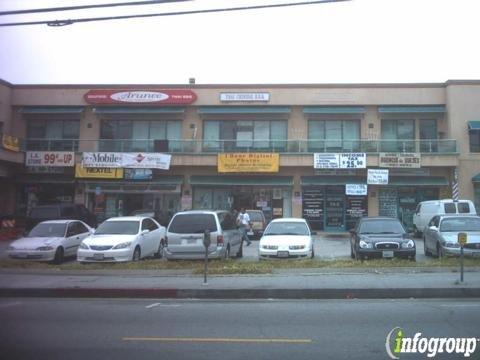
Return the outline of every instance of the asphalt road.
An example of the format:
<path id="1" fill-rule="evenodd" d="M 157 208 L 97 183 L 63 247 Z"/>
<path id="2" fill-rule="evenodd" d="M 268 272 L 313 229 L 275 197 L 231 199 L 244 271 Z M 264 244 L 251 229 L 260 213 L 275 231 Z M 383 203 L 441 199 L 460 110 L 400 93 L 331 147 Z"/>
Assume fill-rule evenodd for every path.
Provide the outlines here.
<path id="1" fill-rule="evenodd" d="M 406 336 L 413 337 L 417 331 L 424 337 L 480 337 L 480 303 L 476 300 L 401 300 L 269 301 L 194 301 L 55 299 L 0 299 L 0 341 L 2 359 L 116 359 L 203 359 L 208 360 L 223 359 L 388 359 L 385 344 L 387 334 L 395 327 L 402 327 Z M 476 351 L 470 358 L 480 359 L 480 342 Z M 417 354 L 414 358 L 428 358 Z M 402 354 L 400 358 L 412 358 Z"/>
<path id="2" fill-rule="evenodd" d="M 346 259 L 350 258 L 350 237 L 329 235 L 330 236 L 315 236 L 315 257 L 318 259 Z M 253 240 L 251 246 L 244 246 L 244 256 L 241 261 L 258 261 L 258 240 Z M 417 261 L 432 261 L 432 257 L 426 257 L 423 252 L 423 241 L 420 239 L 415 239 L 417 250 Z M 8 258 L 6 252 L 9 242 L 7 241 L 0 241 L 0 260 Z M 73 262 L 77 260 L 74 258 L 70 258 L 65 261 L 68 262 Z"/>

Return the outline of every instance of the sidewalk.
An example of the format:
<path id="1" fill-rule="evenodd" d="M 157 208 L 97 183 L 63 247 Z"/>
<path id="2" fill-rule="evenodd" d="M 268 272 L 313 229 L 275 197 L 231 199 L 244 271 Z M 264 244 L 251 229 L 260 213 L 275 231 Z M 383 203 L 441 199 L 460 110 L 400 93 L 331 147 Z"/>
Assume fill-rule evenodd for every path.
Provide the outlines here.
<path id="1" fill-rule="evenodd" d="M 447 298 L 480 297 L 480 273 L 477 268 L 470 268 L 465 273 L 464 283 L 459 284 L 460 274 L 450 269 L 433 269 L 403 268 L 401 269 L 308 269 L 283 270 L 267 275 L 243 275 L 209 276 L 207 286 L 203 282 L 203 276 L 193 275 L 188 270 L 136 271 L 114 271 L 96 270 L 86 271 L 16 270 L 8 269 L 0 270 L 0 297 L 72 297 L 95 298 L 163 298 L 264 299 L 272 298 L 281 299 L 410 298 Z"/>

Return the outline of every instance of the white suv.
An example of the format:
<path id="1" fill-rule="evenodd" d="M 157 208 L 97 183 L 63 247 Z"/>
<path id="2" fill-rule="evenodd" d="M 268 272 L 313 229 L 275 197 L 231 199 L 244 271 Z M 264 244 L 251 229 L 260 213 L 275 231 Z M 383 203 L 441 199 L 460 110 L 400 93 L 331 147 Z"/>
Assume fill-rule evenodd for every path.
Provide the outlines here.
<path id="1" fill-rule="evenodd" d="M 165 249 L 165 257 L 168 259 L 202 259 L 205 255 L 205 249 L 203 241 L 205 230 L 209 230 L 211 243 L 208 249 L 208 258 L 228 258 L 232 256 L 241 257 L 243 256 L 242 232 L 237 228 L 236 222 L 231 213 L 227 211 L 214 211 L 194 210 L 176 213 L 171 220 L 167 229 L 167 245 Z"/>

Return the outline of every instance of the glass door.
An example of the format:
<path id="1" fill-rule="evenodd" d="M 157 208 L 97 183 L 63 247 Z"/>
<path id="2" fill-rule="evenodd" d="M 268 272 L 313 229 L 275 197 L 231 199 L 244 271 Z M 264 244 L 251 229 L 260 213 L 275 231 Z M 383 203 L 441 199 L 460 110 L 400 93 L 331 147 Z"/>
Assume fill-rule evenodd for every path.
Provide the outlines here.
<path id="1" fill-rule="evenodd" d="M 345 231 L 345 190 L 344 186 L 333 186 L 326 188 L 325 201 L 325 231 Z"/>

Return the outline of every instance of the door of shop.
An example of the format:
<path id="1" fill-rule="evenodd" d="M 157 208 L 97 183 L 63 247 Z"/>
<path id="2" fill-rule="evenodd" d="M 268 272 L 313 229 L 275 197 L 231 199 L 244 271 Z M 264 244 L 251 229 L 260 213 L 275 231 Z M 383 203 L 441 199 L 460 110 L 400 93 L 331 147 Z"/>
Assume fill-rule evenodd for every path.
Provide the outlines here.
<path id="1" fill-rule="evenodd" d="M 326 188 L 325 201 L 325 231 L 345 231 L 345 190 L 344 186 L 330 186 Z"/>

